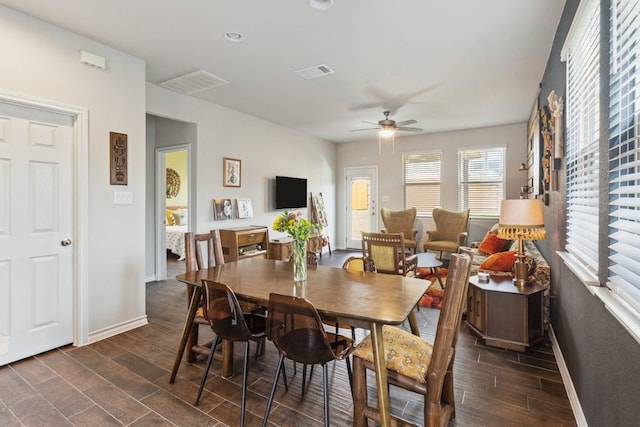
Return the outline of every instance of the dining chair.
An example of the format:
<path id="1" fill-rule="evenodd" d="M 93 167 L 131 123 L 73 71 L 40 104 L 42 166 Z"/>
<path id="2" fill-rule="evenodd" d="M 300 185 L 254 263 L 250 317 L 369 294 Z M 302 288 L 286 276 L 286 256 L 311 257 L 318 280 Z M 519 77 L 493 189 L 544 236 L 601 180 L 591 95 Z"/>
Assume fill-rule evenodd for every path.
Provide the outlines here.
<path id="1" fill-rule="evenodd" d="M 213 281 L 203 279 L 202 284 L 204 291 L 204 316 L 216 336 L 215 340 L 216 344 L 222 339 L 234 342 L 245 342 L 241 405 L 241 425 L 244 426 L 249 353 L 250 341 L 257 341 L 256 357 L 260 352 L 260 348 L 264 346 L 266 334 L 266 316 L 256 313 L 244 313 L 234 293 L 227 285 Z M 206 381 L 215 350 L 215 343 L 211 348 L 209 353 L 194 406 L 198 406 Z"/>
<path id="2" fill-rule="evenodd" d="M 433 209 L 432 214 L 435 225 L 435 229 L 426 230 L 427 240 L 423 245 L 424 252 L 431 250 L 439 253 L 440 260 L 443 252 L 456 253 L 459 247 L 465 245 L 468 234 L 468 224 L 470 213 L 469 209 L 458 211 L 452 211 L 436 207 Z"/>
<path id="3" fill-rule="evenodd" d="M 350 385 L 352 378 L 349 356 L 353 350 L 353 342 L 350 338 L 343 336 L 335 337 L 333 333 L 326 332 L 319 314 L 313 304 L 306 299 L 292 296 L 270 293 L 267 320 L 267 336 L 273 342 L 279 353 L 279 359 L 263 421 L 263 427 L 267 424 L 277 384 L 284 365 L 285 358 L 304 365 L 323 365 L 324 426 L 329 426 L 328 362 L 342 359 L 346 361 Z"/>
<path id="4" fill-rule="evenodd" d="M 361 255 L 351 255 L 346 258 L 343 263 L 342 268 L 346 270 L 357 271 L 376 272 L 375 262 L 369 257 L 365 257 Z"/>
<path id="5" fill-rule="evenodd" d="M 394 233 L 383 233 L 367 232 L 361 231 L 362 253 L 363 257 L 371 259 L 375 265 L 377 273 L 398 274 L 405 276 L 410 276 L 415 275 L 418 259 L 415 254 L 407 256 L 404 236 L 404 232 Z"/>
<path id="6" fill-rule="evenodd" d="M 384 226 L 381 232 L 386 233 L 392 233 L 403 232 L 404 236 L 405 246 L 410 252 L 415 254 L 417 250 L 417 236 L 418 230 L 413 227 L 417 216 L 417 211 L 415 207 L 399 211 L 395 211 L 388 208 L 382 207 L 381 210 L 381 216 Z"/>
<path id="7" fill-rule="evenodd" d="M 383 345 L 386 362 L 388 384 L 422 395 L 424 400 L 423 416 L 424 426 L 446 426 L 455 415 L 455 402 L 453 392 L 453 374 L 452 370 L 458 331 L 460 326 L 471 265 L 470 257 L 465 254 L 452 254 L 447 279 L 442 306 L 436 330 L 435 341 L 431 343 L 402 329 L 387 325 L 383 326 Z M 363 427 L 367 426 L 367 419 L 380 420 L 378 408 L 369 406 L 366 383 L 367 369 L 374 371 L 371 339 L 369 335 L 359 344 L 354 352 L 353 388 L 354 404 L 354 426 Z M 392 415 L 392 423 L 399 425 L 412 425 L 398 416 Z"/>

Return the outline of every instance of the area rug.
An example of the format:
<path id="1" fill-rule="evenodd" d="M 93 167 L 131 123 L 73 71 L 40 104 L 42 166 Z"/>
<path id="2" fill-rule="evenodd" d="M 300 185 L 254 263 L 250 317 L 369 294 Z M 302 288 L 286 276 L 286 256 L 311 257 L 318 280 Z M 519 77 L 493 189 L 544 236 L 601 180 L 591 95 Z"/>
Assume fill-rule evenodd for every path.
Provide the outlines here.
<path id="1" fill-rule="evenodd" d="M 430 268 L 417 268 L 417 276 L 432 283 L 419 302 L 419 305 L 423 307 L 435 308 L 440 309 L 441 307 L 444 291 L 437 279 L 437 277 L 432 272 Z M 447 268 L 438 268 L 438 273 L 444 283 L 448 271 Z"/>

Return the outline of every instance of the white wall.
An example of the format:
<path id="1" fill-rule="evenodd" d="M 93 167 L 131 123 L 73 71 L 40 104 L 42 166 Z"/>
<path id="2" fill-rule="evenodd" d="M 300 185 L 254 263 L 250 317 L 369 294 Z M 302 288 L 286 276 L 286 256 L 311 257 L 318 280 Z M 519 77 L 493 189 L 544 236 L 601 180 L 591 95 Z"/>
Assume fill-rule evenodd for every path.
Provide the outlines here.
<path id="1" fill-rule="evenodd" d="M 344 182 L 344 171 L 346 167 L 361 166 L 378 166 L 378 206 L 399 209 L 403 209 L 402 164 L 403 153 L 439 149 L 443 151 L 442 158 L 441 207 L 457 211 L 457 150 L 461 148 L 477 147 L 506 146 L 506 198 L 519 198 L 520 187 L 525 183 L 526 175 L 518 170 L 519 164 L 526 161 L 526 123 L 512 125 L 424 135 L 400 135 L 395 138 L 395 155 L 390 142 L 383 142 L 380 156 L 377 135 L 373 132 L 370 140 L 338 145 L 337 181 L 338 185 L 337 193 L 339 206 L 344 206 L 345 193 Z M 497 219 L 489 221 L 470 220 L 470 241 L 481 240 L 488 229 Z M 424 239 L 426 229 L 433 228 L 432 218 L 420 218 L 418 240 Z M 341 226 L 336 229 L 337 238 L 335 248 L 345 248 L 345 227 Z M 346 220 L 343 208 L 338 210 L 338 224 L 344 224 Z"/>
<path id="2" fill-rule="evenodd" d="M 88 276 L 88 306 L 84 309 L 88 316 L 88 324 L 83 327 L 91 335 L 99 335 L 106 329 L 129 322 L 145 321 L 144 251 L 145 155 L 145 65 L 143 61 L 93 41 L 0 6 L 0 50 L 3 54 L 0 69 L 0 90 L 89 109 L 89 138 L 87 152 L 89 169 L 88 196 Z M 128 134 L 128 186 L 111 186 L 109 182 L 109 131 Z M 106 58 L 107 67 L 105 71 L 79 63 L 79 49 L 86 50 Z M 113 205 L 114 191 L 127 191 L 133 193 L 133 205 Z"/>
<path id="3" fill-rule="evenodd" d="M 196 190 L 196 202 L 189 208 L 196 213 L 194 231 L 201 232 L 212 229 L 258 225 L 268 226 L 271 239 L 281 235 L 270 228 L 278 213 L 274 208 L 273 182 L 276 175 L 308 178 L 308 192 L 314 193 L 323 192 L 329 223 L 328 232 L 332 241 L 335 237 L 336 213 L 335 199 L 336 177 L 336 144 L 305 135 L 287 128 L 220 106 L 187 96 L 147 83 L 147 113 L 180 121 L 194 123 L 197 127 L 197 145 L 192 152 L 196 173 L 195 179 L 192 183 Z M 240 198 L 251 198 L 254 214 L 254 218 L 220 221 L 213 221 L 213 198 Z M 224 156 L 241 160 L 241 188 L 222 186 L 222 166 Z M 148 214 L 147 221 L 154 221 Z M 307 216 L 309 210 L 303 209 Z"/>

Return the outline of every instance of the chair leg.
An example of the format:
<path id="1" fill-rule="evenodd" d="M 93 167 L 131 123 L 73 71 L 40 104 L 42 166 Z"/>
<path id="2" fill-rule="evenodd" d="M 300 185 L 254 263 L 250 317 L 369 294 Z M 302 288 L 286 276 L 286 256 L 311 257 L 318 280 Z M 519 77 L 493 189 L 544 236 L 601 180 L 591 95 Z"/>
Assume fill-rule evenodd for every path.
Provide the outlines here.
<path id="1" fill-rule="evenodd" d="M 348 375 L 350 386 L 351 393 L 353 396 L 353 376 L 351 367 L 350 356 L 347 356 L 345 359 Z"/>
<path id="2" fill-rule="evenodd" d="M 211 348 L 210 352 L 207 359 L 200 386 L 197 395 L 195 402 L 195 406 L 199 406 L 199 401 L 208 375 L 215 351 L 219 338 L 217 335 L 214 343 Z"/>
<path id="3" fill-rule="evenodd" d="M 324 407 L 324 419 L 325 417 L 324 423 L 325 427 L 330 427 L 329 414 L 329 402 L 328 379 L 328 368 L 326 363 L 322 363 L 323 373 L 323 385 Z"/>
<path id="4" fill-rule="evenodd" d="M 303 364 L 302 386 L 301 396 L 304 397 L 305 393 L 306 374 L 307 372 L 307 364 Z M 312 367 L 313 369 L 313 366 Z"/>
<path id="5" fill-rule="evenodd" d="M 354 406 L 353 419 L 353 427 L 367 427 L 367 419 L 364 413 L 368 401 L 366 379 L 366 369 L 363 360 L 358 357 L 354 357 L 353 370 L 353 402 Z"/>
<path id="6" fill-rule="evenodd" d="M 265 413 L 264 419 L 263 420 L 262 427 L 266 427 L 268 420 L 269 414 L 271 409 L 272 403 L 280 373 L 284 363 L 284 355 L 280 354 L 278 366 L 275 374 L 273 383 Z"/>
<path id="7" fill-rule="evenodd" d="M 241 421 L 240 423 L 241 427 L 244 427 L 245 423 L 245 416 L 246 398 L 247 382 L 248 370 L 249 352 L 250 342 L 246 340 L 245 345 L 244 365 L 243 374 L 242 391 L 241 404 Z"/>

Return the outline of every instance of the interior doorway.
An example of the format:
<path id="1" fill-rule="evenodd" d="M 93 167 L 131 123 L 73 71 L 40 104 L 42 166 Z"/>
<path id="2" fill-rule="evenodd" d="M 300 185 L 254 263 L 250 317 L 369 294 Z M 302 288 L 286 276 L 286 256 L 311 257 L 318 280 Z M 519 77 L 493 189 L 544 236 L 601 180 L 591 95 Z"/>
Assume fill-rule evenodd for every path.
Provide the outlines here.
<path id="1" fill-rule="evenodd" d="M 373 166 L 368 167 L 349 167 L 345 169 L 346 192 L 346 211 L 347 215 L 345 235 L 346 235 L 346 247 L 349 249 L 357 249 L 361 248 L 361 231 L 376 231 L 378 227 L 377 198 L 377 167 Z"/>

